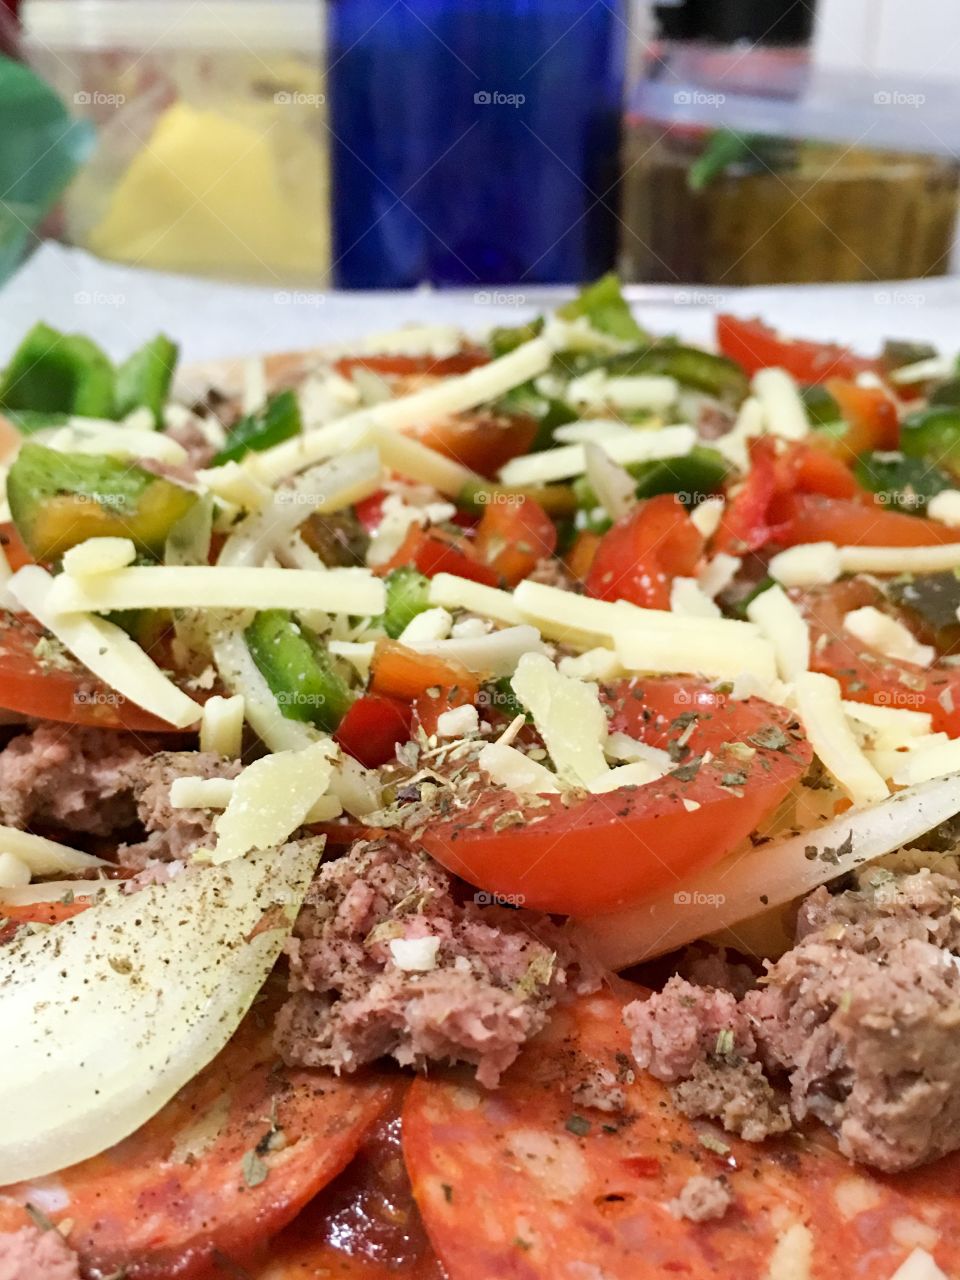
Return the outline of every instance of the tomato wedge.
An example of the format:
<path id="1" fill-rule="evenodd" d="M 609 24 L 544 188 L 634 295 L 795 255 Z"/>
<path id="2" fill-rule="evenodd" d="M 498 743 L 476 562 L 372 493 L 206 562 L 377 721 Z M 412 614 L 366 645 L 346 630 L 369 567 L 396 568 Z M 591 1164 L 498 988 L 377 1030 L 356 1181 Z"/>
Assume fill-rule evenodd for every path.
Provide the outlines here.
<path id="1" fill-rule="evenodd" d="M 854 380 L 860 372 L 877 370 L 878 362 L 857 355 L 844 346 L 805 340 L 783 338 L 773 329 L 758 319 L 747 320 L 727 314 L 717 316 L 717 343 L 722 354 L 735 361 L 750 375 L 766 367 L 782 367 L 801 383 L 810 384 L 824 382 L 829 376 Z"/>
<path id="2" fill-rule="evenodd" d="M 794 493 L 780 496 L 777 505 L 778 520 L 770 540 L 783 547 L 812 542 L 828 541 L 843 545 L 894 546 L 899 547 L 938 545 L 960 541 L 960 531 L 926 518 L 892 510 L 878 503 L 806 493 Z"/>
<path id="3" fill-rule="evenodd" d="M 376 354 L 345 357 L 336 362 L 336 371 L 347 378 L 356 368 L 362 368 L 386 377 L 408 377 L 418 375 L 432 375 L 436 377 L 447 377 L 462 374 L 490 362 L 489 352 L 481 348 L 469 348 L 449 356 L 435 357 L 430 355 Z"/>
<path id="4" fill-rule="evenodd" d="M 35 648 L 45 634 L 42 628 L 30 619 L 17 615 L 7 615 L 0 623 L 0 708 L 31 717 L 95 727 L 150 732 L 183 734 L 183 730 L 160 720 L 94 679 L 84 668 L 68 659 L 62 664 L 44 666 L 36 656 Z"/>
<path id="5" fill-rule="evenodd" d="M 31 554 L 25 545 L 15 525 L 11 522 L 0 522 L 0 546 L 12 571 L 15 572 L 26 565 L 35 563 Z"/>
<path id="6" fill-rule="evenodd" d="M 378 567 L 378 573 L 385 574 L 398 567 L 412 566 L 427 577 L 431 578 L 443 572 L 492 586 L 500 584 L 497 572 L 479 558 L 473 547 L 466 538 L 440 529 L 424 529 L 414 524 L 410 529 L 399 549 L 389 561 Z"/>
<path id="7" fill-rule="evenodd" d="M 503 495 L 499 502 L 496 493 L 485 509 L 477 531 L 474 547 L 477 555 L 491 567 L 497 576 L 509 587 L 515 586 L 532 572 L 540 560 L 553 554 L 557 544 L 557 528 L 538 502 L 527 496 Z"/>
<path id="8" fill-rule="evenodd" d="M 620 520 L 603 536 L 596 549 L 586 579 L 586 594 L 606 601 L 624 600 L 643 607 L 667 610 L 670 606 L 671 585 L 674 576 L 693 576 L 704 547 L 704 540 L 675 494 L 661 494 L 639 505 Z"/>
<path id="9" fill-rule="evenodd" d="M 811 668 L 837 678 L 845 697 L 853 701 L 925 712 L 931 715 L 933 728 L 954 737 L 960 736 L 960 669 L 949 667 L 923 668 L 909 663 L 892 660 L 870 649 L 843 627 L 843 617 L 852 610 L 869 605 L 889 609 L 889 605 L 876 587 L 865 578 L 853 578 L 832 585 L 795 594 L 811 629 Z"/>
<path id="10" fill-rule="evenodd" d="M 836 437 L 826 434 L 822 437 L 824 445 L 846 461 L 851 462 L 861 453 L 876 450 L 895 450 L 899 442 L 899 417 L 895 400 L 887 388 L 861 385 L 845 378 L 831 377 L 826 380 L 826 389 L 838 403 L 843 418 L 847 425 L 843 435 Z"/>
<path id="11" fill-rule="evenodd" d="M 822 1128 L 754 1145 L 678 1114 L 664 1085 L 645 1074 L 630 1072 L 629 1038 L 622 1023 L 623 1003 L 643 990 L 619 983 L 617 993 L 588 997 L 555 1012 L 547 1029 L 531 1042 L 495 1092 L 487 1092 L 460 1077 L 438 1073 L 413 1083 L 404 1108 L 404 1151 L 415 1194 L 430 1238 L 451 1280 L 606 1278 L 610 1280 L 740 1280 L 807 1275 L 822 1280 L 889 1280 L 915 1248 L 902 1224 L 920 1222 L 932 1225 L 927 1246 L 947 1276 L 960 1269 L 960 1221 L 955 1202 L 960 1155 L 891 1180 L 853 1169 Z M 723 1178 L 732 1200 L 723 1216 L 696 1223 L 674 1216 L 669 1206 L 692 1177 Z M 577 1087 L 604 1076 L 623 1090 L 623 1111 L 596 1111 L 578 1100 Z M 790 1228 L 800 1233 L 799 1256 L 809 1241 L 811 1265 L 794 1269 L 781 1242 Z"/>
<path id="12" fill-rule="evenodd" d="M 367 694 L 356 699 L 351 705 L 336 731 L 335 738 L 341 748 L 367 768 L 376 768 L 393 759 L 396 745 L 409 739 L 412 721 L 412 712 L 409 704 L 392 697 L 375 694 Z"/>
<path id="13" fill-rule="evenodd" d="M 485 786 L 451 818 L 433 823 L 419 835 L 423 848 L 450 870 L 484 890 L 518 899 L 529 907 L 575 915 L 599 914 L 668 890 L 693 869 L 716 861 L 746 837 L 784 800 L 810 764 L 812 752 L 786 710 L 755 699 L 732 702 L 703 683 L 673 679 L 625 680 L 606 689 L 612 728 L 672 752 L 678 761 L 674 772 L 657 782 L 566 802 L 558 795 L 539 797 L 535 805 L 525 805 L 511 790 Z M 755 753 L 743 760 L 731 743 L 746 743 Z M 714 754 L 708 762 L 700 759 L 707 750 Z"/>
<path id="14" fill-rule="evenodd" d="M 53 1223 L 70 1223 L 66 1241 L 80 1256 L 85 1274 L 109 1275 L 121 1272 L 132 1280 L 181 1280 L 209 1273 L 217 1253 L 241 1257 L 289 1223 L 299 1210 L 348 1163 L 378 1116 L 397 1099 L 398 1082 L 384 1075 L 336 1077 L 326 1072 L 282 1069 L 273 1050 L 269 1019 L 251 1015 L 216 1060 L 140 1130 L 107 1152 L 49 1177 L 0 1189 L 0 1203 L 41 1203 Z M 282 1133 L 275 1150 L 267 1148 L 269 1133 Z"/>

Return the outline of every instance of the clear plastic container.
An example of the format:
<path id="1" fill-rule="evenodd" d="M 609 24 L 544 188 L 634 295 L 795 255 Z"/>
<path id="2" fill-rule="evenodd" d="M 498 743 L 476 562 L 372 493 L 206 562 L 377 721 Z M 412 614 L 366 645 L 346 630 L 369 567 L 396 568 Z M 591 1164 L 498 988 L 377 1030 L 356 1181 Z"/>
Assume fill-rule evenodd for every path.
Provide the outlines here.
<path id="1" fill-rule="evenodd" d="M 324 65 L 324 6 L 316 0 L 157 0 L 26 0 L 22 10 L 24 55 L 99 132 L 96 153 L 66 194 L 65 213 L 67 238 L 105 258 L 150 267 L 260 283 L 323 285 L 330 270 L 330 184 Z"/>

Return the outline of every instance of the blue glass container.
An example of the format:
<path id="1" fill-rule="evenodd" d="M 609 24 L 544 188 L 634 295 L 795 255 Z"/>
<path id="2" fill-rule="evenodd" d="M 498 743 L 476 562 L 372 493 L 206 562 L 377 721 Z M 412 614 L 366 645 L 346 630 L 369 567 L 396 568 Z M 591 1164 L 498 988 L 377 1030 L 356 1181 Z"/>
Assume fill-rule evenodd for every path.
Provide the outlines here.
<path id="1" fill-rule="evenodd" d="M 599 275 L 614 263 L 616 235 L 618 151 L 627 29 L 619 0 L 333 0 L 329 10 L 329 84 L 334 199 L 333 276 L 341 288 L 406 287 L 429 281 L 441 286 L 575 282 Z"/>

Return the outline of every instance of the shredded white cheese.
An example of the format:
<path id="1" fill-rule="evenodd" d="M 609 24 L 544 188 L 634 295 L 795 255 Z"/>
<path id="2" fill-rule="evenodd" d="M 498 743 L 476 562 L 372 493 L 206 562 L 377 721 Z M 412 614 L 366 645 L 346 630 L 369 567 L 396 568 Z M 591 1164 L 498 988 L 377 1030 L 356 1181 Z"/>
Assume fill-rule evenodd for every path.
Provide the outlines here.
<path id="1" fill-rule="evenodd" d="M 937 494 L 927 503 L 927 516 L 951 527 L 960 527 L 960 490 L 948 489 Z"/>
<path id="2" fill-rule="evenodd" d="M 440 944 L 440 938 L 432 936 L 408 939 L 399 938 L 390 940 L 388 945 L 394 964 L 401 970 L 412 972 L 428 972 L 434 970 L 437 964 L 437 954 Z"/>
<path id="3" fill-rule="evenodd" d="M 791 375 L 781 368 L 772 367 L 759 370 L 753 377 L 752 389 L 760 404 L 768 432 L 783 439 L 793 441 L 801 440 L 809 433 L 810 427 L 806 411 L 795 382 Z"/>
<path id="4" fill-rule="evenodd" d="M 778 673 L 783 680 L 791 681 L 809 668 L 810 654 L 810 634 L 808 625 L 797 607 L 779 586 L 772 586 L 751 601 L 746 610 L 749 620 L 757 625 L 767 640 L 772 644 L 776 658 Z"/>
<path id="5" fill-rule="evenodd" d="M 820 542 L 805 544 L 799 544 L 775 555 L 768 565 L 769 575 L 786 588 L 811 586 L 831 583 L 837 580 L 843 571 L 839 549 L 833 542 Z"/>
<path id="6" fill-rule="evenodd" d="M 31 880 L 31 871 L 28 865 L 10 852 L 0 852 L 0 889 L 12 889 L 21 888 L 29 884 Z"/>
<path id="7" fill-rule="evenodd" d="M 530 712 L 561 780 L 571 785 L 588 785 L 609 770 L 603 750 L 608 731 L 606 716 L 600 701 L 598 686 L 562 675 L 548 658 L 541 654 L 528 653 L 521 658 L 511 682 L 511 687 L 522 705 Z"/>
<path id="8" fill-rule="evenodd" d="M 71 584 L 65 574 L 57 581 L 39 566 L 25 566 L 10 580 L 9 589 L 20 604 L 49 630 L 73 656 L 109 687 L 164 721 L 181 728 L 197 724 L 203 709 L 165 676 L 142 649 L 119 627 L 103 619 L 80 614 L 64 615 L 57 612 L 52 603 L 53 592 L 60 583 Z"/>
<path id="9" fill-rule="evenodd" d="M 872 606 L 865 606 L 849 612 L 843 618 L 843 627 L 871 648 L 891 659 L 904 661 L 923 667 L 929 667 L 937 655 L 934 647 L 921 644 L 903 623 Z"/>
<path id="10" fill-rule="evenodd" d="M 890 793 L 883 778 L 861 749 L 844 713 L 839 683 L 831 677 L 820 673 L 804 672 L 797 677 L 794 685 L 797 709 L 807 737 L 821 761 L 855 805 L 871 804 L 886 797 Z"/>
<path id="11" fill-rule="evenodd" d="M 690 617 L 722 618 L 721 610 L 710 596 L 702 590 L 697 580 L 692 578 L 676 577 L 671 584 L 670 607 L 671 612 Z"/>
<path id="12" fill-rule="evenodd" d="M 136 547 L 131 539 L 120 537 L 92 537 L 70 548 L 65 552 L 62 562 L 64 571 L 71 576 L 80 578 L 118 570 L 132 564 L 136 558 Z"/>
<path id="13" fill-rule="evenodd" d="M 225 809 L 229 803 L 233 792 L 234 784 L 232 779 L 224 778 L 205 778 L 197 776 L 183 776 L 172 780 L 170 787 L 170 803 L 172 808 Z"/>
<path id="14" fill-rule="evenodd" d="M 554 794 L 560 791 L 560 782 L 556 775 L 539 762 L 534 760 L 502 740 L 484 745 L 478 757 L 478 764 L 495 784 L 506 787 L 518 795 L 541 794 Z M 522 728 L 523 716 L 517 718 Z"/>
<path id="15" fill-rule="evenodd" d="M 200 729 L 200 750 L 233 759 L 238 758 L 241 752 L 245 709 L 242 695 L 227 697 L 214 695 L 204 703 Z"/>
<path id="16" fill-rule="evenodd" d="M 709 540 L 719 527 L 725 507 L 725 498 L 718 496 L 712 496 L 706 498 L 695 506 L 690 514 L 691 521 L 705 539 Z"/>
<path id="17" fill-rule="evenodd" d="M 437 717 L 437 738 L 452 739 L 463 738 L 478 731 L 479 727 L 479 717 L 476 707 L 472 705 L 463 705 L 443 712 Z"/>
<path id="18" fill-rule="evenodd" d="M 376 616 L 384 611 L 386 600 L 383 582 L 364 569 L 330 569 L 325 573 L 275 568 L 207 566 L 136 566 L 82 581 L 63 575 L 55 581 L 50 594 L 50 609 L 59 615 L 145 608 L 244 609 L 310 609 L 361 616 Z"/>
<path id="19" fill-rule="evenodd" d="M 598 445 L 614 462 L 622 465 L 652 460 L 682 457 L 689 453 L 698 440 L 692 426 L 678 425 L 652 430 L 637 430 L 628 437 L 616 437 L 598 440 Z M 586 466 L 585 445 L 572 444 L 518 457 L 505 464 L 499 472 L 503 484 L 520 486 L 544 484 L 567 479 L 584 473 Z"/>

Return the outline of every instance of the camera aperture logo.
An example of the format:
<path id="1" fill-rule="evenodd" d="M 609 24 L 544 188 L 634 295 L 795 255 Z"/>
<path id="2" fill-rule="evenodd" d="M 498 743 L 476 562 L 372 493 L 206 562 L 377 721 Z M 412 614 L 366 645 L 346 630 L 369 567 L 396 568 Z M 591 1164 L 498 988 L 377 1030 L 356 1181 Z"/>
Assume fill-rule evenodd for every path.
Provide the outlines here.
<path id="1" fill-rule="evenodd" d="M 474 92 L 473 99 L 475 105 L 512 106 L 516 108 L 525 104 L 526 96 L 521 93 L 507 93 L 497 90 L 483 90 Z"/>
<path id="2" fill-rule="evenodd" d="M 673 896 L 673 903 L 678 906 L 699 906 L 720 907 L 726 902 L 725 894 L 705 893 L 695 890 L 678 890 Z"/>

